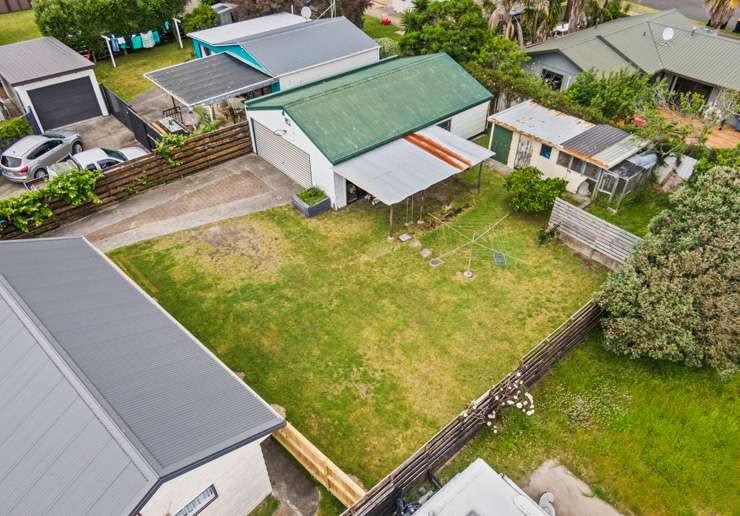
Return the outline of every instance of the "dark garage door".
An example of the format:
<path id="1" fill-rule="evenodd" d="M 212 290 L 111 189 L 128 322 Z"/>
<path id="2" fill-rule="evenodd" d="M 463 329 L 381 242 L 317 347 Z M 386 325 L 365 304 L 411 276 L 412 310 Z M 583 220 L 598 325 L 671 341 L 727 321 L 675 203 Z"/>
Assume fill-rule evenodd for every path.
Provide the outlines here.
<path id="1" fill-rule="evenodd" d="M 36 113 L 44 130 L 55 128 L 102 114 L 89 77 L 86 77 L 27 91 Z"/>

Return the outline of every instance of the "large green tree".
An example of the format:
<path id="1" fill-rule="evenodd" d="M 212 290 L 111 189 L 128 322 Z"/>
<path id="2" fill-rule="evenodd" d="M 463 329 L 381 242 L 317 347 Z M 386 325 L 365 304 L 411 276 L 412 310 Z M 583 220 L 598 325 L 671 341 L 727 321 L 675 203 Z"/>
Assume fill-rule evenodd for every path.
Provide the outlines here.
<path id="1" fill-rule="evenodd" d="M 735 167 L 717 167 L 697 175 L 696 180 L 678 190 L 672 197 L 672 208 L 664 211 L 652 220 L 648 234 L 621 268 L 610 275 L 597 296 L 597 300 L 606 312 L 603 322 L 606 346 L 611 350 L 635 357 L 645 357 L 681 362 L 693 367 L 710 366 L 727 375 L 734 373 L 740 361 L 740 177 Z"/>
<path id="2" fill-rule="evenodd" d="M 237 11 L 240 19 L 248 19 L 269 14 L 284 12 L 291 12 L 291 7 L 294 13 L 300 13 L 301 9 L 304 4 L 303 0 L 232 0 L 231 2 L 239 6 Z M 338 0 L 336 3 L 336 14 L 347 18 L 360 28 L 362 28 L 362 19 L 364 12 L 370 4 L 370 0 Z M 321 15 L 325 18 L 329 16 L 329 12 L 325 12 L 330 5 L 330 0 L 315 0 L 310 2 L 310 6 L 314 17 Z"/>
<path id="3" fill-rule="evenodd" d="M 585 71 L 578 74 L 575 80 L 565 93 L 569 99 L 582 105 L 593 107 L 599 110 L 608 118 L 612 119 L 616 118 L 623 119 L 630 117 L 638 110 L 655 101 L 657 94 L 656 88 L 662 87 L 660 83 L 654 84 L 649 76 L 638 71 L 632 72 L 620 68 L 620 70 L 603 74 L 595 71 Z"/>

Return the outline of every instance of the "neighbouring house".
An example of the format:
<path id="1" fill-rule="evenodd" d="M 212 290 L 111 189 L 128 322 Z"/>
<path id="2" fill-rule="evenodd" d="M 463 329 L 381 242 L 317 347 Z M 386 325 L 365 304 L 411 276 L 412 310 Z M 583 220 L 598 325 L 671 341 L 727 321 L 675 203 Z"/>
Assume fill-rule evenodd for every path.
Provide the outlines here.
<path id="1" fill-rule="evenodd" d="M 656 163 L 657 157 L 652 153 L 640 154 L 649 143 L 621 129 L 605 124 L 596 125 L 581 119 L 547 108 L 529 100 L 489 116 L 489 120 L 493 125 L 489 146 L 494 152 L 497 161 L 511 168 L 534 166 L 541 170 L 546 177 L 561 178 L 567 181 L 567 191 L 595 197 L 600 192 L 620 198 L 636 188 L 646 180 Z"/>
<path id="2" fill-rule="evenodd" d="M 30 112 L 41 130 L 48 130 L 97 116 L 109 114 L 94 72 L 94 64 L 69 47 L 51 36 L 0 46 L 0 80 L 7 97 L 13 100 L 21 111 Z"/>
<path id="3" fill-rule="evenodd" d="M 529 67 L 557 89 L 565 89 L 570 86 L 578 73 L 592 69 L 601 72 L 611 72 L 619 69 L 636 70 L 667 80 L 671 92 L 698 92 L 712 103 L 723 89 L 740 90 L 740 41 L 734 38 L 721 36 L 713 32 L 708 32 L 675 10 L 669 10 L 636 16 L 628 16 L 529 47 L 526 51 L 530 58 Z"/>
<path id="4" fill-rule="evenodd" d="M 197 105 L 210 105 L 232 97 L 242 96 L 248 99 L 297 86 L 379 61 L 379 44 L 344 17 L 308 21 L 299 16 L 282 13 L 190 33 L 199 59 L 146 73 L 145 76 L 185 107 L 191 108 Z"/>
<path id="5" fill-rule="evenodd" d="M 284 425 L 284 420 L 209 350 L 83 238 L 47 238 L 0 242 L 0 461 L 0 490 L 3 515 L 137 515 L 141 516 L 249 514 L 272 490 L 259 442 Z"/>
<path id="6" fill-rule="evenodd" d="M 247 102 L 247 111 L 255 152 L 304 187 L 318 186 L 328 195 L 334 208 L 340 208 L 368 194 L 391 206 L 451 176 L 480 163 L 493 153 L 466 140 L 484 132 L 491 94 L 458 64 L 445 53 L 401 58 L 391 58 L 333 77 Z"/>

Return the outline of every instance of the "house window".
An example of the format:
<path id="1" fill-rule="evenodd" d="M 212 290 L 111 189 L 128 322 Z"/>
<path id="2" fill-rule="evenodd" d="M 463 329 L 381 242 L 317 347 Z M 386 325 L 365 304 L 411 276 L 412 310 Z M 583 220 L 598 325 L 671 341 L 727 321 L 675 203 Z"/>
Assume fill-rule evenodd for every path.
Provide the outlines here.
<path id="1" fill-rule="evenodd" d="M 177 516 L 193 516 L 201 512 L 207 506 L 215 500 L 218 496 L 216 491 L 214 485 L 211 485 L 197 496 L 183 508 L 174 515 Z"/>
<path id="2" fill-rule="evenodd" d="M 541 75 L 542 78 L 546 84 L 556 91 L 560 91 L 562 88 L 564 77 L 563 75 L 543 68 Z"/>
<path id="3" fill-rule="evenodd" d="M 569 168 L 572 156 L 566 153 L 561 151 L 558 156 L 557 160 L 557 164 L 566 168 Z"/>
<path id="4" fill-rule="evenodd" d="M 583 173 L 583 169 L 585 164 L 583 160 L 579 159 L 580 158 L 573 157 L 573 159 L 569 168 L 574 171 L 578 173 Z"/>
<path id="5" fill-rule="evenodd" d="M 451 129 L 451 118 L 446 120 L 445 120 L 437 124 L 437 126 L 448 131 L 452 130 Z"/>
<path id="6" fill-rule="evenodd" d="M 542 144 L 541 145 L 539 153 L 543 158 L 550 159 L 551 157 L 552 151 L 552 147 L 548 145 Z"/>
<path id="7" fill-rule="evenodd" d="M 586 163 L 584 169 L 583 174 L 590 178 L 594 179 L 598 176 L 599 172 L 599 168 L 595 165 L 590 163 Z"/>

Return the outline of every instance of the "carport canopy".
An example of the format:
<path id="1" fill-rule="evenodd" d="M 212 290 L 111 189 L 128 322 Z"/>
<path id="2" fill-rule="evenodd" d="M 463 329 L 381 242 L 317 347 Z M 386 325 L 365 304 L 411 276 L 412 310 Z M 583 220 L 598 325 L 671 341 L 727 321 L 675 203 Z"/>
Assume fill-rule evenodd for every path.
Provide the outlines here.
<path id="1" fill-rule="evenodd" d="M 388 143 L 351 159 L 335 165 L 335 172 L 372 195 L 385 204 L 391 206 L 452 176 L 475 166 L 494 155 L 493 152 L 437 126 L 431 126 Z"/>
<path id="2" fill-rule="evenodd" d="M 208 105 L 273 84 L 276 79 L 256 69 L 241 59 L 228 52 L 223 52 L 145 73 L 144 75 L 161 89 L 185 106 L 189 108 L 199 105 Z"/>

